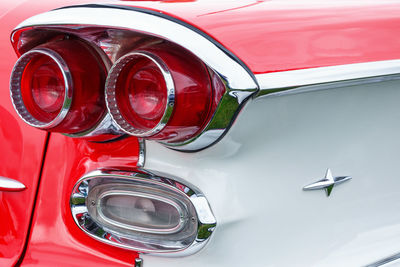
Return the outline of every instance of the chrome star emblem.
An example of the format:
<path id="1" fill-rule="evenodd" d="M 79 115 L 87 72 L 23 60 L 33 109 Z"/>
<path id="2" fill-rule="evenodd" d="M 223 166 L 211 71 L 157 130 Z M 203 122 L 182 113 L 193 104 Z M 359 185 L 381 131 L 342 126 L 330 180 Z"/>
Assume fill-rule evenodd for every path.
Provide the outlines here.
<path id="1" fill-rule="evenodd" d="M 328 168 L 326 172 L 325 177 L 324 179 L 318 181 L 303 187 L 303 190 L 307 191 L 310 190 L 314 190 L 325 189 L 327 196 L 328 197 L 329 197 L 334 186 L 349 180 L 352 178 L 349 176 L 341 176 L 333 177 L 330 169 Z"/>

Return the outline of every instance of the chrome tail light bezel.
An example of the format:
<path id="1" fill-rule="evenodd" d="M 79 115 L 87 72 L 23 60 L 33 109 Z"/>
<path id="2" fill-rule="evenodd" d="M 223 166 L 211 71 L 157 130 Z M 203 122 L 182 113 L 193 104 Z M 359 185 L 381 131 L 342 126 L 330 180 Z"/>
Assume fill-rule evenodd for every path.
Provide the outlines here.
<path id="1" fill-rule="evenodd" d="M 136 52 L 131 52 L 123 56 L 117 60 L 110 70 L 106 81 L 105 90 L 106 105 L 112 119 L 119 128 L 125 133 L 138 137 L 147 137 L 158 133 L 166 126 L 173 112 L 175 99 L 175 88 L 172 76 L 168 68 L 158 56 L 144 51 L 134 51 Z M 142 57 L 146 58 L 152 61 L 158 68 L 162 74 L 165 81 L 167 92 L 166 91 L 167 99 L 163 115 L 159 123 L 153 128 L 147 131 L 143 131 L 134 127 L 127 121 L 123 117 L 118 107 L 116 97 L 116 84 L 120 73 L 126 64 L 133 60 Z"/>
<path id="2" fill-rule="evenodd" d="M 198 251 L 206 244 L 216 227 L 216 221 L 208 202 L 204 195 L 198 189 L 193 186 L 188 186 L 173 179 L 157 176 L 147 171 L 140 169 L 133 171 L 107 170 L 98 170 L 85 174 L 76 184 L 71 194 L 70 203 L 71 212 L 75 222 L 81 230 L 93 238 L 110 245 L 137 251 L 143 253 L 147 253 L 168 256 L 184 256 L 192 254 Z M 163 190 L 169 194 L 176 194 L 186 202 L 186 207 L 191 217 L 185 224 L 194 224 L 195 229 L 194 236 L 177 243 L 176 247 L 169 245 L 157 244 L 157 240 L 153 240 L 148 243 L 139 243 L 148 241 L 142 236 L 147 234 L 151 235 L 158 236 L 159 240 L 165 239 L 166 234 L 172 235 L 177 234 L 186 226 L 182 225 L 165 233 L 160 232 L 152 233 L 147 229 L 143 229 L 138 232 L 142 237 L 122 231 L 119 232 L 104 225 L 94 218 L 91 217 L 88 206 L 91 205 L 98 205 L 89 198 L 92 188 L 109 184 L 122 183 L 140 185 L 144 188 L 149 186 Z M 168 197 L 161 194 L 161 198 Z M 194 210 L 190 211 L 191 208 L 187 206 L 191 206 Z M 186 241 L 190 239 L 190 244 Z"/>
<path id="3" fill-rule="evenodd" d="M 29 51 L 22 55 L 15 64 L 11 74 L 10 83 L 10 94 L 13 106 L 22 120 L 31 126 L 43 129 L 49 129 L 58 125 L 64 120 L 71 106 L 73 94 L 73 82 L 71 74 L 66 63 L 58 53 L 50 49 L 44 48 L 38 48 Z M 65 91 L 62 107 L 57 116 L 51 121 L 47 123 L 42 122 L 32 116 L 23 102 L 21 90 L 21 81 L 24 70 L 32 59 L 38 55 L 44 55 L 52 59 L 58 66 L 63 76 Z"/>

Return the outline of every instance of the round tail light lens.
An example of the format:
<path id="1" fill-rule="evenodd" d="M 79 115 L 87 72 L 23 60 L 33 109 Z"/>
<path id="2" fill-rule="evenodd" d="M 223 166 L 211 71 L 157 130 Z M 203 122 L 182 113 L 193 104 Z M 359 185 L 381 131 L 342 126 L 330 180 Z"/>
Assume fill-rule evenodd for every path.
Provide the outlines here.
<path id="1" fill-rule="evenodd" d="M 35 49 L 24 54 L 17 62 L 11 76 L 11 95 L 14 106 L 21 118 L 27 123 L 35 127 L 48 129 L 57 126 L 64 118 L 70 107 L 69 103 L 72 97 L 71 86 L 72 88 L 72 81 L 70 73 L 65 62 L 60 55 L 49 49 Z"/>
<path id="2" fill-rule="evenodd" d="M 193 137 L 207 125 L 218 103 L 214 98 L 222 95 L 214 92 L 209 72 L 206 66 L 196 57 L 189 52 L 168 43 L 159 45 L 132 52 L 118 59 L 110 71 L 106 83 L 106 104 L 113 119 L 123 131 L 131 135 L 171 143 L 184 141 Z"/>
<path id="3" fill-rule="evenodd" d="M 175 91 L 172 77 L 164 63 L 159 58 L 143 52 L 135 52 L 127 55 L 120 59 L 116 65 L 112 68 L 108 81 L 108 86 L 114 88 L 110 97 L 110 102 L 107 103 L 113 117 L 118 125 L 126 132 L 133 135 L 142 137 L 154 135 L 163 129 L 169 119 L 174 103 L 174 97 Z"/>
<path id="4" fill-rule="evenodd" d="M 22 73 L 22 79 L 21 86 L 28 88 L 23 88 L 22 91 L 29 94 L 25 97 L 27 101 L 33 101 L 32 106 L 34 106 L 39 113 L 45 113 L 40 115 L 46 118 L 47 116 L 52 121 L 60 111 L 63 105 L 65 96 L 65 90 L 66 86 L 62 71 L 55 60 L 48 56 L 44 55 L 39 55 L 30 62 L 32 66 Z"/>
<path id="5" fill-rule="evenodd" d="M 47 130 L 73 134 L 87 131 L 99 122 L 105 113 L 103 86 L 106 75 L 106 68 L 99 55 L 88 45 L 82 41 L 76 40 L 61 40 L 42 45 L 22 55 L 16 63 L 11 76 L 10 89 L 11 97 L 15 108 L 22 119 L 31 126 Z"/>

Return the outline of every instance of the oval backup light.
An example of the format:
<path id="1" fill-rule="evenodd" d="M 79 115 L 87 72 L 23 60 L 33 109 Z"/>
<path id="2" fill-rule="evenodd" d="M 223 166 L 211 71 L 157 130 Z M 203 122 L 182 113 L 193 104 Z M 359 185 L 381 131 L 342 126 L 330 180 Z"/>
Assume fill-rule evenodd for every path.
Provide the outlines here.
<path id="1" fill-rule="evenodd" d="M 155 253 L 177 252 L 184 251 L 186 255 L 195 252 L 205 244 L 217 224 L 205 197 L 197 190 L 171 179 L 155 176 L 142 171 L 131 172 L 113 171 L 95 171 L 82 177 L 75 187 L 71 197 L 71 210 L 75 221 L 80 228 L 91 236 L 103 242 L 113 245 L 135 250 L 140 252 Z"/>

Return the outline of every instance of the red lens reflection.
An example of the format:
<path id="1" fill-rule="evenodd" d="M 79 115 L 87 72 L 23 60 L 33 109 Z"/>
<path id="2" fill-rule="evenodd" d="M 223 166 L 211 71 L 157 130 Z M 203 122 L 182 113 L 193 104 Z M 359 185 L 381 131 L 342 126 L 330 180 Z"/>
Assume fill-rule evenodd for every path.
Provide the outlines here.
<path id="1" fill-rule="evenodd" d="M 155 127 L 161 120 L 165 110 L 167 99 L 167 91 L 166 84 L 163 75 L 157 65 L 149 59 L 145 58 L 140 58 L 140 59 L 132 61 L 122 70 L 116 84 L 116 98 L 122 116 L 137 129 L 147 131 Z"/>
<path id="2" fill-rule="evenodd" d="M 38 120 L 45 122 L 50 122 L 57 116 L 63 106 L 65 91 L 65 83 L 64 78 L 60 69 L 56 62 L 48 56 L 44 55 L 36 55 L 29 63 L 22 74 L 21 85 L 21 91 L 24 102 L 29 112 Z"/>

